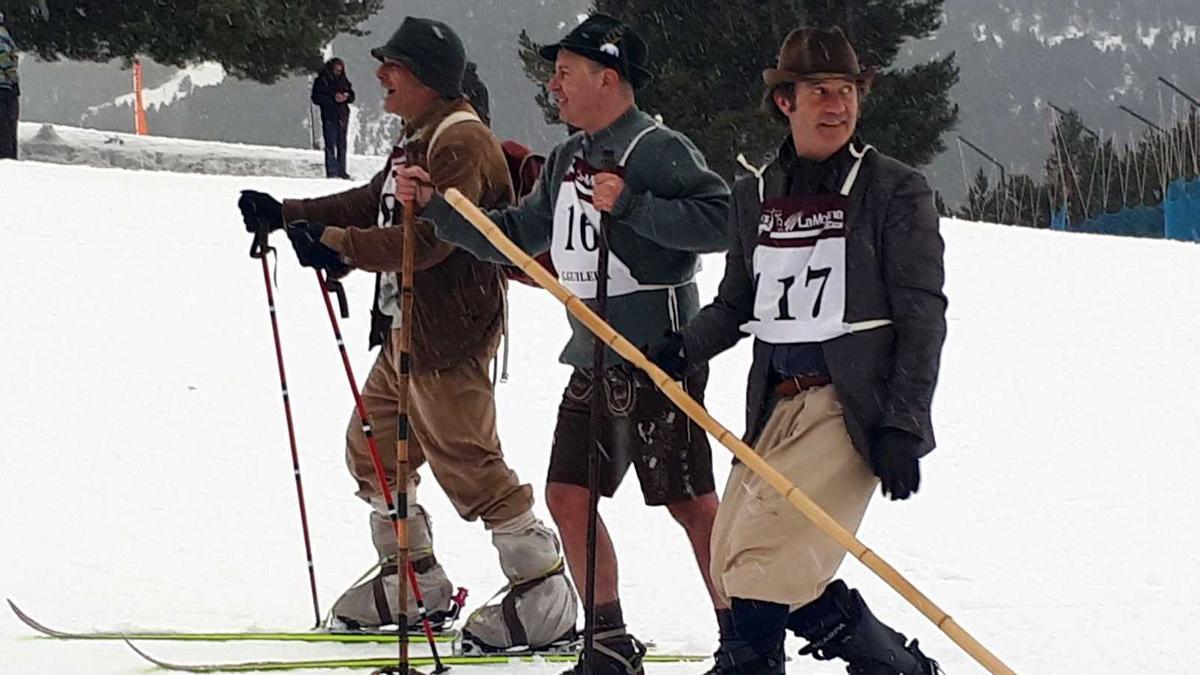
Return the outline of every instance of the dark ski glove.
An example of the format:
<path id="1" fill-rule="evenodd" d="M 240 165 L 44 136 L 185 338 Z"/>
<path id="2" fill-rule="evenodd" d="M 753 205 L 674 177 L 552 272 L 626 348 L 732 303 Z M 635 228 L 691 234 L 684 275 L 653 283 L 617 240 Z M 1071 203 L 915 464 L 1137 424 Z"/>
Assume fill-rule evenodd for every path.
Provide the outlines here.
<path id="1" fill-rule="evenodd" d="M 649 359 L 676 381 L 683 380 L 687 373 L 688 364 L 685 352 L 683 336 L 679 332 L 667 330 L 660 340 L 647 347 L 644 351 Z"/>
<path id="2" fill-rule="evenodd" d="M 295 221 L 287 226 L 287 233 L 301 265 L 307 267 L 326 269 L 340 269 L 345 267 L 338 253 L 320 242 L 325 226 L 319 223 L 304 221 Z"/>
<path id="3" fill-rule="evenodd" d="M 246 231 L 251 234 L 256 234 L 264 229 L 270 232 L 284 227 L 282 204 L 269 194 L 252 190 L 243 190 L 238 201 L 238 207 L 242 214 Z"/>
<path id="4" fill-rule="evenodd" d="M 920 480 L 919 460 L 917 456 L 922 444 L 921 439 L 910 433 L 896 428 L 886 427 L 879 430 L 874 434 L 871 446 L 872 461 L 874 473 L 880 478 L 883 494 L 894 500 L 904 500 L 918 491 Z"/>

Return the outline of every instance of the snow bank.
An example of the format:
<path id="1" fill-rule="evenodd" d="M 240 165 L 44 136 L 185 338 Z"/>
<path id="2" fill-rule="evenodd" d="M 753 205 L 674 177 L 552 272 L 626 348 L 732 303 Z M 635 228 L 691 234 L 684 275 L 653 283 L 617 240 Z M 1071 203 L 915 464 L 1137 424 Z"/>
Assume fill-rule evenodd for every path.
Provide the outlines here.
<path id="1" fill-rule="evenodd" d="M 259 176 L 324 177 L 324 152 L 311 150 L 147 136 L 22 121 L 18 131 L 21 159 L 35 161 L 99 167 L 224 175 Z M 351 155 L 348 162 L 348 171 L 355 178 L 366 180 L 383 166 L 383 157 Z"/>

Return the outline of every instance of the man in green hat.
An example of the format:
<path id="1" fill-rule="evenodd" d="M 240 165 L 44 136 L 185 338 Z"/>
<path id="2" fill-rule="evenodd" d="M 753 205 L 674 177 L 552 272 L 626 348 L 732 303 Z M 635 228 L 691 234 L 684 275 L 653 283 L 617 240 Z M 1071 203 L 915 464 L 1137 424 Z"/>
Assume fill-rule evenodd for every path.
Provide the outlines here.
<path id="1" fill-rule="evenodd" d="M 611 17 L 596 13 L 556 44 L 541 49 L 541 56 L 556 63 L 549 85 L 562 121 L 581 130 L 551 151 L 537 188 L 517 206 L 491 210 L 488 215 L 525 251 L 534 255 L 549 251 L 560 280 L 586 302 L 595 303 L 598 233 L 602 213 L 611 221 L 607 316 L 610 324 L 635 343 L 648 343 L 691 318 L 700 306 L 695 278 L 699 254 L 723 250 L 729 189 L 708 167 L 693 142 L 637 109 L 635 92 L 650 81 L 647 46 L 634 30 Z M 602 432 L 601 494 L 611 498 L 632 464 L 636 471 L 646 504 L 666 506 L 687 533 L 708 588 L 709 537 L 717 505 L 708 438 L 645 377 L 632 372 L 631 366 L 609 350 L 603 372 L 593 373 L 592 335 L 570 316 L 572 335 L 559 360 L 574 368 L 560 403 L 547 477 L 546 499 L 560 532 L 577 589 L 585 591 L 589 502 L 590 404 L 593 388 L 601 386 L 606 403 Z M 603 519 L 597 523 L 594 673 L 620 675 L 642 672 L 643 645 L 626 631 L 618 590 L 617 559 Z M 495 263 L 510 264 L 472 225 L 426 187 L 431 178 L 421 169 L 403 170 L 397 183 L 398 198 L 416 198 L 423 219 L 435 223 L 438 236 Z M 702 399 L 708 373 L 700 371 L 686 379 L 690 392 Z M 713 594 L 715 608 L 724 608 Z"/>
<path id="2" fill-rule="evenodd" d="M 387 43 L 371 52 L 381 62 L 375 74 L 385 92 L 384 109 L 405 119 L 402 135 L 384 167 L 367 185 L 327 197 L 279 202 L 267 194 L 245 191 L 239 202 L 249 232 L 286 227 L 301 264 L 343 274 L 352 267 L 377 273 L 372 314 L 371 346 L 383 345 L 362 392 L 391 491 L 406 481 L 410 550 L 427 608 L 436 618 L 452 618 L 457 609 L 453 588 L 433 552 L 429 518 L 417 501 L 418 467 L 425 463 L 463 519 L 484 521 L 509 584 L 502 603 L 475 611 L 464 627 L 464 639 L 485 650 L 546 646 L 574 635 L 577 599 L 563 569 L 557 536 L 532 513 L 533 493 L 506 464 L 496 429 L 495 399 L 487 367 L 496 353 L 504 318 L 505 283 L 499 268 L 436 238 L 429 223 L 417 221 L 414 273 L 413 340 L 408 414 L 411 425 L 409 476 L 395 476 L 398 395 L 397 345 L 401 323 L 399 274 L 403 252 L 403 203 L 395 198 L 395 170 L 408 164 L 421 167 L 440 189 L 455 188 L 496 209 L 514 202 L 509 171 L 500 144 L 462 94 L 466 51 L 452 28 L 439 21 L 409 17 Z M 399 583 L 405 583 L 405 572 L 396 568 L 397 544 L 368 449 L 367 432 L 353 413 L 347 432 L 346 456 L 360 496 L 371 505 L 370 531 L 381 562 L 378 574 L 348 590 L 334 605 L 333 615 L 348 627 L 375 627 L 397 622 Z M 417 619 L 411 592 L 405 614 L 411 622 Z"/>
<path id="3" fill-rule="evenodd" d="M 849 531 L 856 531 L 877 485 L 894 500 L 907 499 L 920 487 L 919 459 L 934 447 L 930 410 L 946 328 L 942 240 L 931 190 L 921 173 L 879 153 L 855 137 L 860 98 L 868 91 L 874 73 L 861 69 L 856 54 L 840 30 L 804 29 L 788 34 L 775 67 L 763 71 L 767 107 L 790 131 L 772 163 L 735 184 L 726 271 L 716 299 L 682 329 L 651 348 L 650 357 L 672 376 L 683 377 L 749 334 L 755 336 L 747 399 L 746 442 Z M 873 615 L 858 592 L 834 577 L 846 553 L 839 544 L 793 508 L 772 486 L 739 463 L 730 474 L 713 533 L 712 577 L 722 597 L 730 600 L 734 630 L 723 636 L 714 673 L 721 675 L 784 674 L 784 636 L 788 628 L 809 643 L 800 654 L 845 661 L 849 673 L 868 675 L 933 675 L 938 665 Z"/>

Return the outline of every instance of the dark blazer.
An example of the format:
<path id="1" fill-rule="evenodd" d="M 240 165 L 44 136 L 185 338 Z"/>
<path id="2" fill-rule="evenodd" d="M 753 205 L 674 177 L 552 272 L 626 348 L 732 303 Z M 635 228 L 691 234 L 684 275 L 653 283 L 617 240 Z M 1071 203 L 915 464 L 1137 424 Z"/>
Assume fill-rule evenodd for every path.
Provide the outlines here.
<path id="1" fill-rule="evenodd" d="M 873 150 L 866 155 L 850 197 L 846 238 L 847 274 L 846 322 L 892 319 L 892 325 L 838 337 L 822 344 L 824 355 L 843 408 L 846 426 L 857 450 L 870 461 L 869 438 L 879 428 L 892 427 L 909 432 L 922 440 L 922 456 L 935 447 L 930 411 L 946 331 L 943 256 L 944 248 L 932 192 L 923 176 L 914 169 Z M 759 182 L 753 175 L 736 182 L 730 212 L 731 243 L 726 256 L 726 270 L 716 298 L 683 329 L 686 356 L 691 364 L 703 363 L 747 336 L 738 328 L 752 318 L 755 294 L 753 262 L 760 217 Z M 745 442 L 754 444 L 774 406 L 771 344 L 756 340 L 747 389 Z M 763 172 L 766 197 L 786 195 L 789 179 L 778 157 Z M 795 153 L 790 139 L 779 152 Z"/>

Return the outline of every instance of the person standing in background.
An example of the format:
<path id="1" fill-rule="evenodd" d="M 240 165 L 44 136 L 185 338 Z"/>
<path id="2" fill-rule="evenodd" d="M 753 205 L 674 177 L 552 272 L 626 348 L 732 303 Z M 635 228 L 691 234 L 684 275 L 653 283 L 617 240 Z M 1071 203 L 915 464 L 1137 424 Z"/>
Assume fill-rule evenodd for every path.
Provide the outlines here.
<path id="1" fill-rule="evenodd" d="M 325 159 L 326 177 L 349 179 L 347 171 L 347 137 L 349 118 L 349 105 L 355 101 L 355 95 L 351 83 L 346 76 L 344 62 L 336 57 L 329 60 L 314 82 L 310 101 L 320 108 L 321 112 Z"/>
<path id="2" fill-rule="evenodd" d="M 16 46 L 5 26 L 4 14 L 0 11 L 0 159 L 17 159 L 18 154 L 17 137 L 17 130 L 19 115 L 19 98 L 20 94 L 18 70 L 18 58 Z"/>

